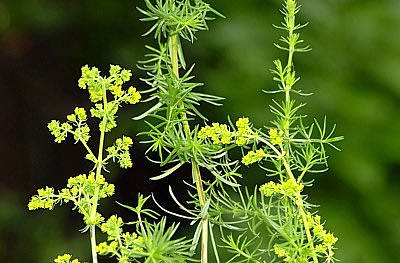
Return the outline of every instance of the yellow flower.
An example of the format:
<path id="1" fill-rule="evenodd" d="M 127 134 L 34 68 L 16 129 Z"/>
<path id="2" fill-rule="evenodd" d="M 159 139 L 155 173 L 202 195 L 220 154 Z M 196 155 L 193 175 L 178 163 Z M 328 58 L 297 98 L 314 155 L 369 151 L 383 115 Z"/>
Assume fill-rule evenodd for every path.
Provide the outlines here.
<path id="1" fill-rule="evenodd" d="M 278 186 L 273 182 L 271 181 L 267 183 L 262 185 L 259 189 L 262 194 L 268 197 L 273 195 L 273 194 L 277 192 L 278 188 Z"/>
<path id="2" fill-rule="evenodd" d="M 67 115 L 67 120 L 73 122 L 77 121 L 76 120 L 76 118 L 75 114 L 71 114 Z"/>
<path id="3" fill-rule="evenodd" d="M 274 246 L 274 250 L 275 254 L 279 257 L 283 257 L 287 256 L 287 252 L 286 249 L 285 249 L 282 247 L 276 244 Z"/>
<path id="4" fill-rule="evenodd" d="M 80 262 L 76 259 L 75 259 L 71 261 L 72 256 L 69 254 L 64 254 L 59 256 L 55 259 L 54 260 L 55 263 L 78 263 Z"/>
<path id="5" fill-rule="evenodd" d="M 87 115 L 85 109 L 83 108 L 76 107 L 74 111 L 75 114 L 78 119 L 78 120 L 83 121 L 87 119 Z"/>
<path id="6" fill-rule="evenodd" d="M 139 102 L 141 98 L 141 94 L 136 90 L 136 88 L 132 87 L 132 86 L 128 88 L 128 94 L 130 95 L 128 101 L 131 104 L 135 104 Z"/>
<path id="7" fill-rule="evenodd" d="M 242 129 L 246 130 L 249 126 L 249 120 L 246 116 L 245 118 L 239 118 L 236 122 L 236 126 L 238 129 L 238 130 Z"/>
<path id="8" fill-rule="evenodd" d="M 313 227 L 313 231 L 314 235 L 321 239 L 326 235 L 326 231 L 324 229 L 323 225 L 319 224 L 318 224 Z"/>
<path id="9" fill-rule="evenodd" d="M 300 183 L 299 185 L 294 179 L 291 178 L 281 184 L 282 189 L 282 194 L 290 197 L 294 197 L 301 194 L 302 191 L 304 187 L 304 185 Z"/>
<path id="10" fill-rule="evenodd" d="M 329 247 L 333 245 L 337 242 L 338 238 L 336 237 L 331 233 L 327 233 L 324 237 L 324 241 L 322 241 L 326 244 L 325 245 Z"/>
<path id="11" fill-rule="evenodd" d="M 269 132 L 270 139 L 272 144 L 275 145 L 284 143 L 283 142 L 283 137 L 282 137 L 284 133 L 282 130 L 272 129 L 270 129 Z"/>
<path id="12" fill-rule="evenodd" d="M 107 255 L 105 254 L 109 253 L 109 248 L 106 242 L 103 242 L 101 243 L 96 246 L 96 252 L 100 254 L 101 255 Z"/>
<path id="13" fill-rule="evenodd" d="M 109 89 L 114 96 L 115 97 L 119 98 L 120 97 L 125 93 L 122 91 L 122 87 L 119 85 L 113 85 L 109 87 Z"/>
<path id="14" fill-rule="evenodd" d="M 204 140 L 204 139 L 209 138 L 212 140 L 213 144 L 228 144 L 231 142 L 232 134 L 229 130 L 227 124 L 212 123 L 212 126 L 206 126 L 201 128 L 197 135 L 198 138 Z"/>
<path id="15" fill-rule="evenodd" d="M 254 152 L 255 151 L 249 151 L 244 157 L 243 155 L 242 162 L 243 164 L 248 165 L 262 160 L 265 155 L 264 150 L 260 149 L 259 149 Z"/>

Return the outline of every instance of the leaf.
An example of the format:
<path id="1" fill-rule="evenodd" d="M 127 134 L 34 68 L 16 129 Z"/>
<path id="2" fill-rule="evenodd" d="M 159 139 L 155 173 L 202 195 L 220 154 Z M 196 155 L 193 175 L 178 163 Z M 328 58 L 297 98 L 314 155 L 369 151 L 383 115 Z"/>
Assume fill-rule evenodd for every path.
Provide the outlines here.
<path id="1" fill-rule="evenodd" d="M 140 120 L 146 117 L 150 114 L 158 110 L 163 104 L 164 103 L 159 102 L 145 112 L 138 116 L 131 118 L 134 120 Z"/>
<path id="2" fill-rule="evenodd" d="M 184 163 L 179 163 L 165 171 L 160 175 L 153 177 L 149 178 L 152 180 L 159 180 L 164 178 L 168 176 L 180 168 L 183 164 Z"/>

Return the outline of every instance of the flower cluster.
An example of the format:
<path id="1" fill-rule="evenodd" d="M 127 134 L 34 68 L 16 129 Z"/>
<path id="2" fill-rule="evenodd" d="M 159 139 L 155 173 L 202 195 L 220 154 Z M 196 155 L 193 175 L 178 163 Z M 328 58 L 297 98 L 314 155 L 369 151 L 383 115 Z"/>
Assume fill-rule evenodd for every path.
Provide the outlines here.
<path id="1" fill-rule="evenodd" d="M 132 74 L 130 70 L 123 69 L 117 65 L 110 65 L 110 69 L 109 71 L 110 77 L 104 78 L 100 76 L 100 71 L 95 67 L 90 68 L 86 65 L 81 68 L 81 77 L 78 81 L 78 86 L 82 89 L 88 89 L 91 101 L 95 103 L 103 100 L 105 93 L 105 88 L 108 89 L 114 84 L 115 85 L 120 86 L 124 83 L 130 80 Z"/>
<path id="2" fill-rule="evenodd" d="M 132 167 L 132 162 L 129 150 L 133 143 L 132 139 L 131 138 L 127 136 L 123 136 L 122 138 L 118 138 L 113 145 L 109 147 L 105 150 L 109 153 L 106 159 L 112 158 L 114 162 L 116 158 L 121 168 L 128 168 Z"/>
<path id="3" fill-rule="evenodd" d="M 84 195 L 91 196 L 95 195 L 96 190 L 98 187 L 98 195 L 100 199 L 105 198 L 114 194 L 114 185 L 109 183 L 105 181 L 105 179 L 103 175 L 98 176 L 98 178 L 95 178 L 95 175 L 92 171 L 89 175 L 83 174 L 68 179 L 67 187 L 66 189 L 62 189 L 60 195 L 67 200 L 70 195 L 75 199 L 82 198 Z"/>
<path id="4" fill-rule="evenodd" d="M 140 252 L 144 250 L 141 245 L 143 242 L 143 238 L 139 236 L 135 233 L 123 232 L 122 228 L 124 224 L 122 218 L 121 218 L 113 214 L 106 222 L 101 225 L 101 231 L 107 234 L 108 238 L 106 239 L 110 242 L 103 242 L 97 245 L 96 250 L 100 255 L 108 255 L 117 256 L 120 262 L 129 262 L 129 254 L 124 254 L 131 250 Z"/>
<path id="5" fill-rule="evenodd" d="M 273 145 L 281 145 L 283 142 L 283 137 L 282 137 L 284 133 L 282 130 L 272 129 L 270 129 L 269 132 L 270 140 Z"/>
<path id="6" fill-rule="evenodd" d="M 310 262 L 307 256 L 301 255 L 291 255 L 289 251 L 285 248 L 284 247 L 277 244 L 275 244 L 273 248 L 274 252 L 278 257 L 283 258 L 283 262 L 303 263 L 308 263 Z"/>
<path id="7" fill-rule="evenodd" d="M 246 144 L 249 139 L 249 135 L 253 134 L 252 133 L 252 131 L 249 120 L 246 116 L 245 118 L 240 118 L 237 120 L 235 124 L 236 124 L 237 131 L 235 143 L 239 146 L 242 146 Z"/>
<path id="8" fill-rule="evenodd" d="M 60 143 L 67 138 L 68 133 L 72 133 L 76 142 L 78 141 L 87 142 L 91 136 L 89 135 L 90 129 L 86 123 L 87 117 L 85 109 L 76 107 L 74 113 L 67 115 L 67 122 L 61 123 L 56 120 L 52 120 L 47 126 L 52 135 L 55 137 L 55 142 Z"/>
<path id="9" fill-rule="evenodd" d="M 337 236 L 336 238 L 332 233 L 326 231 L 320 221 L 321 221 L 321 217 L 317 215 L 312 218 L 315 219 L 311 222 L 313 223 L 312 230 L 315 237 L 318 243 L 315 248 L 316 248 L 317 253 L 321 254 L 326 256 L 328 262 L 333 261 L 334 251 L 333 252 L 334 246 L 338 240 Z"/>
<path id="10" fill-rule="evenodd" d="M 266 155 L 266 154 L 263 149 L 259 149 L 255 151 L 249 151 L 244 157 L 243 155 L 242 162 L 243 164 L 248 165 L 253 164 L 253 163 L 261 161 Z"/>
<path id="11" fill-rule="evenodd" d="M 134 104 L 138 103 L 141 97 L 140 93 L 134 88 L 129 86 L 128 90 L 122 90 L 122 84 L 130 79 L 131 73 L 129 70 L 123 69 L 119 66 L 111 65 L 110 70 L 110 76 L 106 78 L 100 76 L 100 72 L 96 67 L 89 68 L 87 65 L 82 68 L 82 77 L 78 80 L 79 87 L 89 90 L 91 101 L 96 104 L 90 110 L 91 117 L 100 119 L 99 129 L 104 132 L 108 132 L 112 129 L 117 126 L 116 119 L 116 115 L 121 103 Z M 67 115 L 67 121 L 63 123 L 57 120 L 53 120 L 48 124 L 48 128 L 54 137 L 56 142 L 60 143 L 66 139 L 69 133 L 73 134 L 74 138 L 76 142 L 81 141 L 88 151 L 86 158 L 97 165 L 101 165 L 105 164 L 105 160 L 98 160 L 86 144 L 90 137 L 89 133 L 90 129 L 86 122 L 88 117 L 85 109 L 76 106 L 74 113 Z M 109 155 L 108 159 L 116 160 L 122 168 L 128 168 L 132 166 L 131 158 L 129 153 L 129 149 L 132 144 L 132 140 L 128 137 L 123 137 L 123 139 L 117 139 L 114 145 L 106 149 Z M 109 101 L 106 95 L 107 91 L 111 92 L 114 99 Z M 103 103 L 98 103 L 100 101 Z"/>
<path id="12" fill-rule="evenodd" d="M 69 178 L 67 188 L 62 189 L 56 194 L 53 188 L 48 187 L 38 190 L 36 195 L 32 197 L 28 205 L 29 210 L 35 210 L 40 208 L 45 209 L 53 209 L 55 204 L 60 203 L 67 203 L 71 201 L 78 210 L 84 217 L 84 220 L 87 225 L 96 225 L 103 221 L 103 217 L 98 213 L 93 219 L 90 215 L 92 207 L 90 200 L 95 196 L 99 199 L 105 198 L 114 194 L 114 185 L 106 182 L 104 176 L 100 175 L 97 179 L 94 173 L 90 173 L 88 176 L 84 174 Z"/>
<path id="13" fill-rule="evenodd" d="M 129 86 L 127 93 L 126 92 L 124 99 L 123 97 L 123 101 L 129 104 L 135 104 L 139 102 L 141 98 L 141 94 L 135 88 L 131 86 L 130 88 Z"/>
<path id="14" fill-rule="evenodd" d="M 308 254 L 308 256 L 302 255 L 296 255 L 297 253 L 284 245 L 275 244 L 273 248 L 274 252 L 279 258 L 283 258 L 284 263 L 285 262 L 305 263 L 309 262 L 307 257 L 318 256 L 316 257 L 322 256 L 326 258 L 326 262 L 334 262 L 334 246 L 338 239 L 331 233 L 326 231 L 321 223 L 321 218 L 317 215 L 313 216 L 309 213 L 307 214 L 308 224 L 311 226 L 313 234 L 313 242 L 314 246 L 312 250 Z"/>
<path id="15" fill-rule="evenodd" d="M 114 95 L 114 100 L 106 103 L 96 103 L 94 108 L 90 108 L 91 116 L 98 118 L 102 121 L 99 126 L 101 130 L 108 132 L 112 129 L 116 127 L 116 115 L 120 106 L 122 102 L 129 104 L 134 104 L 138 103 L 141 97 L 140 93 L 133 87 L 129 87 L 127 91 L 122 90 L 121 86 L 113 85 L 109 87 L 110 92 Z"/>
<path id="16" fill-rule="evenodd" d="M 115 216 L 117 215 L 112 215 L 106 222 L 101 225 L 101 230 L 102 232 L 107 234 L 108 236 L 108 240 L 113 240 L 117 238 L 121 235 L 122 231 L 123 222 L 122 218 Z"/>
<path id="17" fill-rule="evenodd" d="M 198 138 L 202 139 L 211 138 L 213 144 L 229 144 L 231 141 L 232 136 L 233 136 L 231 131 L 229 131 L 227 124 L 212 123 L 212 126 L 208 126 L 202 127 L 198 133 Z"/>
<path id="18" fill-rule="evenodd" d="M 231 131 L 226 124 L 212 123 L 212 126 L 206 126 L 201 128 L 197 135 L 200 139 L 204 140 L 210 138 L 213 144 L 230 144 L 234 139 L 235 144 L 239 146 L 245 145 L 248 141 L 252 134 L 252 129 L 251 131 L 250 123 L 248 118 L 239 118 L 236 122 L 236 127 L 233 128 L 237 131 Z"/>
<path id="19" fill-rule="evenodd" d="M 39 208 L 53 210 L 54 206 L 56 200 L 54 199 L 55 195 L 54 193 L 54 189 L 46 186 L 46 188 L 42 188 L 37 190 L 38 194 L 32 197 L 28 205 L 28 209 L 30 210 L 34 210 L 39 209 Z"/>
<path id="20" fill-rule="evenodd" d="M 55 259 L 54 260 L 55 263 L 80 263 L 78 259 L 76 259 L 70 260 L 72 259 L 72 255 L 68 254 L 64 254 L 59 256 Z"/>
<path id="21" fill-rule="evenodd" d="M 288 197 L 297 198 L 301 193 L 304 187 L 304 185 L 300 183 L 300 184 L 296 182 L 297 181 L 291 178 L 281 183 L 276 183 L 272 181 L 269 182 L 261 186 L 259 189 L 262 194 L 268 197 L 277 194 Z"/>
<path id="22" fill-rule="evenodd" d="M 92 117 L 99 118 L 101 121 L 99 126 L 100 130 L 107 132 L 116 127 L 116 114 L 121 103 L 134 104 L 138 103 L 141 98 L 140 93 L 132 86 L 127 89 L 129 90 L 123 90 L 122 86 L 125 82 L 129 81 L 132 74 L 130 70 L 123 69 L 117 65 L 111 65 L 109 72 L 110 76 L 106 78 L 101 76 L 99 70 L 95 67 L 89 68 L 87 65 L 81 68 L 82 75 L 78 82 L 78 86 L 83 89 L 88 89 L 91 101 L 95 103 L 95 107 L 91 108 L 90 112 Z M 113 95 L 113 100 L 107 101 L 107 90 Z"/>
<path id="23" fill-rule="evenodd" d="M 116 115 L 118 111 L 118 104 L 117 104 L 113 101 L 109 102 L 105 105 L 104 105 L 100 103 L 95 104 L 95 107 L 91 108 L 90 110 L 91 116 L 100 119 L 99 128 L 102 131 L 108 132 L 110 131 L 117 126 L 116 119 Z"/>

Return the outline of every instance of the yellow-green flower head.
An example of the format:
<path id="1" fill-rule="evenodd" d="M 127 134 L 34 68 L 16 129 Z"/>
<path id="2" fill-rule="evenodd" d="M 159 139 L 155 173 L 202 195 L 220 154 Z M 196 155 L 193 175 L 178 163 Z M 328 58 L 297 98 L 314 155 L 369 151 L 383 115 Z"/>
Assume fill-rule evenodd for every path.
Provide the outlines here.
<path id="1" fill-rule="evenodd" d="M 123 222 L 122 218 L 119 217 L 115 215 L 112 215 L 107 221 L 101 225 L 101 231 L 107 234 L 108 236 L 108 240 L 114 240 L 119 237 L 122 233 L 122 227 L 124 223 Z"/>
<path id="2" fill-rule="evenodd" d="M 76 115 L 74 114 L 69 114 L 71 115 L 67 115 L 67 120 L 71 122 L 76 122 Z"/>
<path id="3" fill-rule="evenodd" d="M 130 137 L 126 136 L 123 136 L 122 140 L 121 141 L 122 145 L 121 143 L 121 149 L 125 150 L 129 150 L 130 146 L 132 146 L 133 142 L 133 141 Z"/>
<path id="4" fill-rule="evenodd" d="M 106 255 L 111 252 L 107 243 L 108 242 L 103 242 L 99 243 L 96 247 L 96 252 L 100 255 Z"/>
<path id="5" fill-rule="evenodd" d="M 285 257 L 289 254 L 288 253 L 285 248 L 282 247 L 276 244 L 274 246 L 274 253 L 279 257 Z"/>
<path id="6" fill-rule="evenodd" d="M 127 102 L 131 104 L 135 104 L 139 102 L 141 98 L 141 94 L 136 90 L 137 89 L 136 88 L 132 87 L 132 86 L 128 88 L 128 97 Z"/>
<path id="7" fill-rule="evenodd" d="M 283 143 L 283 137 L 282 137 L 284 133 L 282 130 L 272 129 L 270 129 L 269 132 L 270 139 L 272 144 L 275 145 L 279 145 Z"/>
<path id="8" fill-rule="evenodd" d="M 291 178 L 281 184 L 282 188 L 281 190 L 283 195 L 291 197 L 299 196 L 305 186 L 303 184 L 299 184 L 293 179 Z"/>
<path id="9" fill-rule="evenodd" d="M 87 119 L 87 115 L 85 110 L 84 108 L 76 107 L 74 111 L 75 115 L 77 116 L 78 120 L 83 121 L 85 121 Z"/>
<path id="10" fill-rule="evenodd" d="M 239 146 L 243 146 L 244 145 L 248 142 L 249 138 L 252 133 L 252 130 L 251 130 L 249 118 L 245 117 L 238 119 L 235 124 L 236 124 L 237 131 L 235 143 Z"/>
<path id="11" fill-rule="evenodd" d="M 71 125 L 68 123 L 64 123 L 60 124 L 60 122 L 56 120 L 52 120 L 47 126 L 52 135 L 55 137 L 55 142 L 60 143 L 64 140 L 66 139 L 68 132 L 72 132 L 72 125 Z"/>
<path id="12" fill-rule="evenodd" d="M 103 242 L 97 245 L 95 249 L 96 249 L 96 252 L 100 255 L 114 254 L 118 253 L 117 247 L 118 249 L 118 243 L 115 241 L 113 241 L 108 244 L 107 242 Z"/>
<path id="13" fill-rule="evenodd" d="M 142 236 L 138 236 L 136 233 L 132 233 L 126 232 L 122 234 L 122 236 L 124 243 L 127 247 L 130 247 L 137 251 L 143 252 L 144 250 L 143 248 L 138 245 L 139 244 L 143 244 L 144 240 Z"/>
<path id="14" fill-rule="evenodd" d="M 321 239 L 323 239 L 326 234 L 326 232 L 323 226 L 324 225 L 318 224 L 313 227 L 313 231 L 314 235 Z"/>
<path id="15" fill-rule="evenodd" d="M 117 138 L 113 146 L 108 147 L 106 150 L 108 153 L 108 157 L 106 158 L 112 158 L 113 161 L 117 161 L 119 164 L 121 168 L 128 168 L 132 167 L 132 162 L 131 157 L 129 152 L 129 148 L 132 146 L 133 142 L 131 138 L 127 136 L 123 136 L 122 138 Z"/>
<path id="16" fill-rule="evenodd" d="M 220 135 L 220 139 L 222 144 L 229 144 L 231 141 L 231 137 L 232 137 L 231 133 L 228 129 L 227 125 L 225 124 L 223 124 L 219 126 L 220 130 L 219 131 Z"/>
<path id="17" fill-rule="evenodd" d="M 118 85 L 111 85 L 109 88 L 110 92 L 112 93 L 115 98 L 119 98 L 119 97 L 123 96 L 124 93 L 122 89 L 122 86 Z"/>
<path id="18" fill-rule="evenodd" d="M 264 195 L 268 197 L 271 196 L 279 191 L 279 186 L 274 182 L 271 181 L 267 183 L 262 185 L 259 189 L 260 192 Z"/>
<path id="19" fill-rule="evenodd" d="M 236 127 L 238 128 L 239 132 L 242 131 L 248 130 L 246 129 L 249 128 L 249 123 L 250 125 L 249 118 L 245 117 L 241 118 L 239 118 L 236 122 Z"/>
<path id="20" fill-rule="evenodd" d="M 303 184 L 299 184 L 293 179 L 287 179 L 289 180 L 277 184 L 273 182 L 269 182 L 265 184 L 260 187 L 260 191 L 263 195 L 267 196 L 271 196 L 274 194 L 280 194 L 289 197 L 295 197 L 299 196 L 304 187 L 304 185 Z"/>
<path id="21" fill-rule="evenodd" d="M 208 137 L 209 133 L 210 126 L 209 128 L 209 126 L 205 126 L 201 128 L 197 134 L 197 137 L 202 140 L 206 139 Z"/>
<path id="22" fill-rule="evenodd" d="M 45 187 L 47 188 L 38 189 L 37 191 L 37 195 L 33 196 L 32 197 L 28 205 L 28 209 L 30 210 L 34 210 L 39 209 L 39 208 L 52 210 L 54 207 L 56 201 L 54 198 L 54 189 L 49 187 Z"/>
<path id="23" fill-rule="evenodd" d="M 64 254 L 59 256 L 55 259 L 54 260 L 55 263 L 80 263 L 78 259 L 73 259 L 71 262 L 72 256 L 73 255 L 68 254 Z"/>
<path id="24" fill-rule="evenodd" d="M 315 246 L 315 249 L 317 253 L 326 253 L 327 248 L 322 244 L 319 244 Z"/>
<path id="25" fill-rule="evenodd" d="M 212 126 L 206 126 L 201 128 L 197 135 L 198 138 L 204 140 L 204 139 L 209 138 L 212 140 L 213 144 L 228 144 L 231 142 L 232 134 L 229 130 L 227 124 L 212 123 Z"/>
<path id="26" fill-rule="evenodd" d="M 244 157 L 243 155 L 242 162 L 243 164 L 248 165 L 257 162 L 261 161 L 265 155 L 265 154 L 264 150 L 260 149 L 259 149 L 254 152 L 255 151 L 249 151 Z"/>
<path id="27" fill-rule="evenodd" d="M 327 233 L 324 237 L 323 241 L 326 246 L 330 247 L 332 246 L 337 242 L 338 238 L 336 237 L 331 233 Z"/>
<path id="28" fill-rule="evenodd" d="M 89 136 L 90 129 L 88 125 L 86 124 L 82 125 L 84 126 L 78 126 L 74 132 L 74 138 L 76 141 L 81 140 L 87 142 L 90 138 L 90 134 Z"/>

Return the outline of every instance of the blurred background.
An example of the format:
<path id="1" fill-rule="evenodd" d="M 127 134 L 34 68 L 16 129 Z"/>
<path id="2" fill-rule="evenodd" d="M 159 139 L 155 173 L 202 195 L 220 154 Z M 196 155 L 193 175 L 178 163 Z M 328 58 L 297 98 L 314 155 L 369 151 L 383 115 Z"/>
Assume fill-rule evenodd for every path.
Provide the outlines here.
<path id="1" fill-rule="evenodd" d="M 84 153 L 81 145 L 73 145 L 72 139 L 62 144 L 56 144 L 45 126 L 52 119 L 62 119 L 77 106 L 88 106 L 87 93 L 76 87 L 82 65 L 89 64 L 107 72 L 110 62 L 133 70 L 133 84 L 140 90 L 145 88 L 139 79 L 144 74 L 135 68 L 146 52 L 144 44 L 155 44 L 151 37 L 140 37 L 150 25 L 139 21 L 140 15 L 135 6 L 145 6 L 138 0 L 99 1 L 91 0 L 1 0 L 0 5 L 0 139 L 1 168 L 0 185 L 0 258 L 7 259 L 7 263 L 38 262 L 51 262 L 57 254 L 70 252 L 83 259 L 88 259 L 89 245 L 87 236 L 77 232 L 82 227 L 80 215 L 66 207 L 58 207 L 53 211 L 27 211 L 27 203 L 36 190 L 47 185 L 59 188 L 65 185 L 67 178 L 87 171 L 91 167 L 82 157 Z M 387 263 L 400 262 L 400 30 L 400 0 L 308 0 L 299 2 L 303 5 L 299 21 L 311 23 L 302 33 L 303 38 L 313 49 L 311 53 L 295 55 L 296 70 L 301 77 L 298 89 L 316 94 L 302 99 L 308 104 L 304 113 L 322 119 L 326 114 L 329 124 L 337 124 L 337 135 L 345 135 L 345 140 L 339 143 L 342 152 L 330 151 L 330 171 L 316 177 L 315 187 L 308 192 L 310 201 L 320 205 L 320 213 L 327 221 L 326 226 L 339 237 L 337 256 L 344 263 Z M 216 108 L 204 107 L 205 114 L 213 121 L 225 121 L 228 115 L 233 119 L 248 115 L 257 126 L 267 125 L 271 119 L 268 107 L 272 97 L 261 91 L 276 89 L 269 70 L 272 66 L 272 59 L 286 55 L 272 46 L 281 34 L 271 25 L 280 23 L 280 0 L 262 0 L 230 1 L 216 0 L 212 5 L 227 17 L 210 22 L 210 31 L 200 33 L 194 45 L 185 44 L 187 63 L 196 63 L 196 80 L 205 84 L 201 91 L 225 97 L 224 107 Z M 138 192 L 165 194 L 165 184 L 180 184 L 181 178 L 171 178 L 166 182 L 149 182 L 148 178 L 158 174 L 161 169 L 152 166 L 143 156 L 146 146 L 135 143 L 134 168 L 123 172 L 116 169 L 110 180 L 116 184 L 117 194 L 104 204 L 104 215 L 120 212 L 115 200 L 134 205 Z M 131 118 L 145 110 L 149 105 L 125 106 L 119 114 L 119 126 L 112 134 L 119 137 L 122 133 L 133 135 L 147 128 L 139 122 L 133 122 Z"/>

